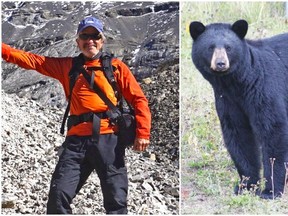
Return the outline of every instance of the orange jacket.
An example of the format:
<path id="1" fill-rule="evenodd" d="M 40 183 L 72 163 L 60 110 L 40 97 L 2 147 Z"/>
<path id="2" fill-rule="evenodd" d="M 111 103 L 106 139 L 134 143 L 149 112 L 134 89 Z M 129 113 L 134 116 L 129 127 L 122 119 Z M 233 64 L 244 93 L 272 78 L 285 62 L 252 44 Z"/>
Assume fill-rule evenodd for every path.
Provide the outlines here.
<path id="1" fill-rule="evenodd" d="M 12 48 L 2 42 L 2 58 L 7 62 L 16 64 L 22 68 L 35 70 L 42 74 L 59 80 L 64 89 L 66 97 L 69 95 L 69 79 L 68 75 L 72 65 L 72 57 L 62 57 L 64 58 L 48 57 L 39 55 Z M 139 138 L 150 139 L 151 118 L 151 114 L 148 106 L 148 102 L 142 91 L 140 86 L 127 66 L 123 62 L 118 59 L 114 58 L 111 64 L 117 68 L 114 74 L 122 94 L 129 103 L 134 107 L 137 125 L 136 132 L 136 137 Z M 72 96 L 70 110 L 70 115 L 78 115 L 89 112 L 103 112 L 108 110 L 108 107 L 94 91 L 89 86 L 89 85 L 81 73 L 76 82 L 72 92 Z M 106 78 L 103 71 L 95 71 L 95 82 L 112 102 L 116 105 L 117 101 L 113 89 Z M 92 134 L 92 122 L 85 122 L 72 127 L 67 133 L 67 135 L 75 135 L 84 136 Z M 117 129 L 109 124 L 109 119 L 101 119 L 100 134 L 112 133 Z M 93 66 L 95 67 L 100 66 L 100 59 L 90 60 L 85 62 L 85 66 L 89 67 Z"/>

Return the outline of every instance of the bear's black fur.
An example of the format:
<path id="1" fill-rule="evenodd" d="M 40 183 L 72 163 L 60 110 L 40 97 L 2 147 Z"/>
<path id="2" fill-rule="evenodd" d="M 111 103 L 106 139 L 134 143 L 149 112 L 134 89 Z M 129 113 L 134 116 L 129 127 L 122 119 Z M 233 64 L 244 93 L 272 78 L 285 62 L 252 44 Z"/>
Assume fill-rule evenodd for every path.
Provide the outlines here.
<path id="1" fill-rule="evenodd" d="M 248 40 L 244 38 L 248 29 L 248 23 L 244 20 L 239 20 L 232 25 L 223 23 L 216 23 L 205 26 L 200 22 L 191 22 L 190 27 L 190 34 L 193 40 L 192 57 L 194 63 L 205 79 L 209 81 L 213 88 L 217 113 L 219 118 L 226 147 L 236 167 L 240 177 L 240 182 L 246 182 L 248 190 L 260 180 L 260 170 L 262 165 L 264 170 L 265 188 L 261 194 L 262 198 L 270 199 L 282 195 L 285 184 L 285 167 L 284 163 L 288 163 L 288 33 L 261 40 Z M 236 195 L 242 190 L 237 185 L 235 189 Z M 271 160 L 275 160 L 272 167 Z M 271 171 L 273 166 L 273 176 Z"/>

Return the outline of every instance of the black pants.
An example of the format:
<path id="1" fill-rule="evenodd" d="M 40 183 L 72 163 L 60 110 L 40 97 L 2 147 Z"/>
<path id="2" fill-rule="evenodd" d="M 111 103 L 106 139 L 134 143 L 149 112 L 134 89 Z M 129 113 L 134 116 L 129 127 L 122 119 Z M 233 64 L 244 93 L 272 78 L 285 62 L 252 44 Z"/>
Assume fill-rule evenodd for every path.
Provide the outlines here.
<path id="1" fill-rule="evenodd" d="M 100 134 L 99 143 L 92 142 L 90 137 L 68 136 L 63 144 L 64 150 L 60 156 L 58 163 L 52 177 L 47 208 L 47 214 L 73 214 L 70 205 L 73 199 L 82 187 L 93 170 L 95 169 L 100 180 L 104 202 L 104 207 L 107 214 L 127 214 L 127 199 L 128 185 L 127 170 L 124 163 L 125 149 L 122 145 L 117 143 L 117 136 L 113 134 L 106 134 L 101 136 Z"/>

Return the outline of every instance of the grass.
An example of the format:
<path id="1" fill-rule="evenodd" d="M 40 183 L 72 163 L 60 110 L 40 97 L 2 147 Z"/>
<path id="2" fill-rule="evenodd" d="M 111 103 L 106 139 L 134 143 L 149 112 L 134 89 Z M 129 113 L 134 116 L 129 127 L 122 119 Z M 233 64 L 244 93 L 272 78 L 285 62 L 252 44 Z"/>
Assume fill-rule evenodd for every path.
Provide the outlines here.
<path id="1" fill-rule="evenodd" d="M 270 200 L 262 200 L 246 190 L 242 196 L 234 196 L 233 189 L 238 182 L 238 175 L 232 162 L 224 146 L 219 121 L 215 109 L 213 92 L 211 87 L 208 83 L 195 68 L 191 59 L 191 53 L 192 41 L 190 37 L 188 28 L 191 21 L 200 21 L 206 24 L 214 22 L 228 22 L 232 23 L 239 19 L 246 19 L 249 24 L 247 38 L 254 39 L 266 37 L 281 33 L 287 32 L 288 27 L 287 20 L 284 16 L 284 2 L 181 2 L 181 71 L 180 86 L 181 96 L 180 100 L 181 120 L 181 211 L 182 214 L 288 214 L 287 204 L 288 200 L 287 190 L 282 199 Z"/>

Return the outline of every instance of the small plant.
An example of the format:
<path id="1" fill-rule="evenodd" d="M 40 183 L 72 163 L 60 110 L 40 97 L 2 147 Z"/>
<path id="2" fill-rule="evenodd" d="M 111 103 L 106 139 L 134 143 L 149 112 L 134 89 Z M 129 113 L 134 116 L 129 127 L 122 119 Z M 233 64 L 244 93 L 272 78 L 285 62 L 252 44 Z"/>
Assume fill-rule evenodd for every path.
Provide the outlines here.
<path id="1" fill-rule="evenodd" d="M 274 158 L 270 158 L 271 170 L 271 177 L 272 191 L 273 200 L 275 199 L 275 195 L 274 197 L 275 194 L 274 185 L 274 163 L 276 159 Z"/>
<path id="2" fill-rule="evenodd" d="M 286 188 L 288 185 L 288 162 L 284 162 L 285 169 L 286 171 L 285 178 L 285 182 L 284 187 L 283 194 L 285 194 Z"/>
<path id="3" fill-rule="evenodd" d="M 251 177 L 242 176 L 241 182 L 240 182 L 238 186 L 239 186 L 238 190 L 238 194 L 242 194 L 244 189 L 248 188 L 247 187 L 247 182 L 250 178 Z"/>
<path id="4" fill-rule="evenodd" d="M 254 202 L 255 202 L 255 196 L 250 193 L 249 191 L 245 190 L 244 190 L 242 195 L 240 196 L 232 196 L 228 198 L 224 199 L 227 203 L 230 208 L 234 208 L 245 207 L 245 206 L 250 208 L 252 207 Z"/>

